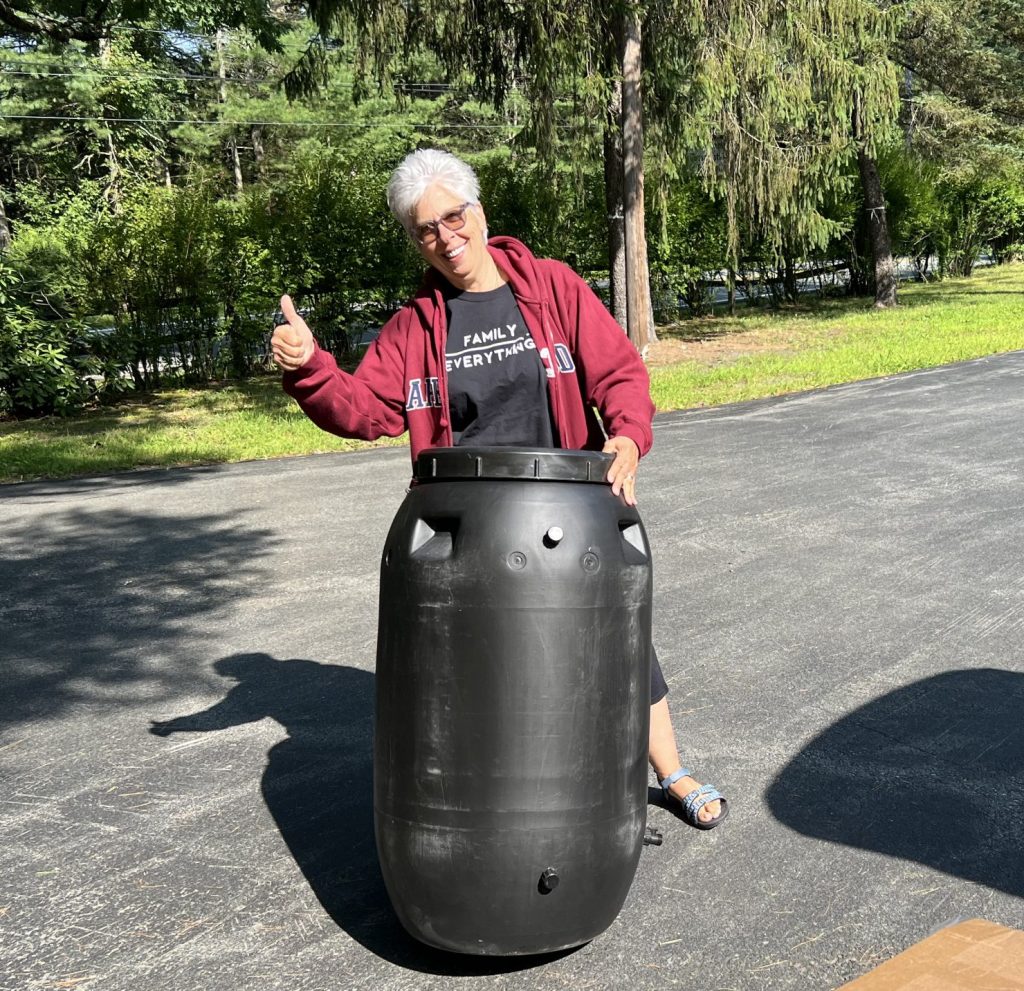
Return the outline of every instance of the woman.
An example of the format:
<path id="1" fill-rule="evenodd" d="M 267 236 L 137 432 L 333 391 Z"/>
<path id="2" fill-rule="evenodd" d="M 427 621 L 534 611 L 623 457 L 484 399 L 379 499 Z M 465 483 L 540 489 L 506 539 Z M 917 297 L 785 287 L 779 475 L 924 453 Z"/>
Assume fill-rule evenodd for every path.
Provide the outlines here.
<path id="1" fill-rule="evenodd" d="M 489 239 L 476 176 L 467 164 L 445 152 L 427 148 L 410 154 L 396 169 L 387 188 L 388 205 L 430 267 L 419 291 L 384 327 L 353 375 L 346 374 L 319 345 L 287 295 L 280 300 L 285 322 L 276 328 L 271 342 L 274 359 L 284 373 L 284 388 L 319 427 L 342 436 L 372 439 L 409 432 L 412 459 L 424 448 L 463 444 L 600 450 L 615 455 L 607 477 L 615 495 L 636 506 L 635 482 L 639 458 L 651 448 L 653 408 L 645 366 L 619 326 L 583 280 L 559 261 L 536 259 L 523 244 L 507 236 Z M 724 821 L 729 809 L 725 800 L 711 785 L 700 785 L 680 763 L 668 709 L 666 685 L 657 658 L 653 656 L 649 758 L 668 801 L 690 825 L 709 830 Z"/>

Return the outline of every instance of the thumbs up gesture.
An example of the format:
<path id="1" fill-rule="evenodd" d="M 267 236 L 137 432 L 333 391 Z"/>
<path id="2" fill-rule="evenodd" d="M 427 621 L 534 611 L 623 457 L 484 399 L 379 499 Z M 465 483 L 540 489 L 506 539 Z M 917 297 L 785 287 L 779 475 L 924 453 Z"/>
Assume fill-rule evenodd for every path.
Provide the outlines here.
<path id="1" fill-rule="evenodd" d="M 289 295 L 283 295 L 280 302 L 284 322 L 276 327 L 271 338 L 271 348 L 274 361 L 283 371 L 294 371 L 305 365 L 313 356 L 315 345 L 313 336 L 305 321 L 297 312 Z"/>

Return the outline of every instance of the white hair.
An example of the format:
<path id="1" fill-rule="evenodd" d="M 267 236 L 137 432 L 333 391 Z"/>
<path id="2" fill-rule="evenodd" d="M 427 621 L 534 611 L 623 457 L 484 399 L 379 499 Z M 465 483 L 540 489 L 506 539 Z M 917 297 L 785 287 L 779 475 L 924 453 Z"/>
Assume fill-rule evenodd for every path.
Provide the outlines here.
<path id="1" fill-rule="evenodd" d="M 456 156 L 438 149 L 421 149 L 410 154 L 399 164 L 390 178 L 387 188 L 387 200 L 390 211 L 411 235 L 413 211 L 420 200 L 432 186 L 439 185 L 463 201 L 475 205 L 479 203 L 479 183 L 472 168 Z"/>

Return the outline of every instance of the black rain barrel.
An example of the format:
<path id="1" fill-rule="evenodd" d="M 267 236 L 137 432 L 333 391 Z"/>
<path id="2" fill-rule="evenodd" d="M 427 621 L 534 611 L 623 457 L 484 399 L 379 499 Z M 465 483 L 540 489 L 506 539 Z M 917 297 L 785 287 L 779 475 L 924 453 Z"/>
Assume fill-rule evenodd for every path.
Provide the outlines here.
<path id="1" fill-rule="evenodd" d="M 427 944 L 461 953 L 507 955 L 549 952 L 585 943 L 609 927 L 621 908 L 635 873 L 646 823 L 652 573 L 648 541 L 637 511 L 613 495 L 605 478 L 612 456 L 583 451 L 443 448 L 424 451 L 415 462 L 415 483 L 396 515 L 382 554 L 378 637 L 374 771 L 375 832 L 384 881 L 396 912 L 407 931 Z"/>

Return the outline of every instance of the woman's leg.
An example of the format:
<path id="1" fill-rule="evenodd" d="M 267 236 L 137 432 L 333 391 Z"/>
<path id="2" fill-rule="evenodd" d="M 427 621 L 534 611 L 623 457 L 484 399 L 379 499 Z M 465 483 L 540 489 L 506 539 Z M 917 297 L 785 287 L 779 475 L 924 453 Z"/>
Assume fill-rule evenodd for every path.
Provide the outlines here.
<path id="1" fill-rule="evenodd" d="M 651 697 L 649 752 L 650 763 L 659 781 L 682 767 L 667 701 L 667 687 L 655 652 L 652 646 Z M 683 776 L 670 785 L 669 791 L 681 800 L 695 789 L 700 787 L 700 783 L 690 776 Z M 697 816 L 703 822 L 707 822 L 717 817 L 721 809 L 721 803 L 717 800 L 706 803 Z"/>

